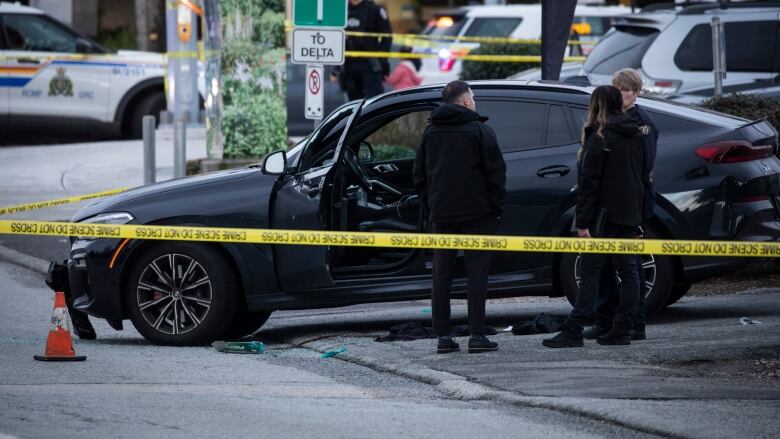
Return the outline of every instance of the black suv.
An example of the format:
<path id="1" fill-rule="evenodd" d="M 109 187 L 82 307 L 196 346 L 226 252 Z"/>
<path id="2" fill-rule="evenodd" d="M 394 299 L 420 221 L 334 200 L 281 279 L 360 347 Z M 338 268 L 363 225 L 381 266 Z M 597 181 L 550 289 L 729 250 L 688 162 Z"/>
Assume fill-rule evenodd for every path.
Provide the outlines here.
<path id="1" fill-rule="evenodd" d="M 117 330 L 128 317 L 144 337 L 157 344 L 188 345 L 247 334 L 259 328 L 273 310 L 327 307 L 361 303 L 427 298 L 431 287 L 431 256 L 429 251 L 380 248 L 203 243 L 73 238 L 68 268 L 75 307 L 107 320 Z M 289 151 L 270 154 L 263 165 L 185 178 L 136 189 L 86 206 L 73 218 L 74 222 L 151 224 L 284 229 L 422 232 L 427 228 L 411 180 L 414 153 L 431 112 L 440 102 L 441 86 L 426 86 L 345 104 L 328 116 L 317 130 Z M 777 241 L 780 237 L 780 160 L 776 157 L 777 133 L 767 121 L 752 122 L 677 104 L 639 98 L 639 104 L 651 114 L 661 130 L 655 172 L 658 206 L 646 232 L 651 238 Z M 495 130 L 507 164 L 507 197 L 501 235 L 569 236 L 573 217 L 578 138 L 592 89 L 572 86 L 508 81 L 473 82 L 478 112 L 491 118 L 487 123 Z M 490 297 L 525 295 L 575 296 L 577 255 L 570 254 L 498 252 L 495 257 L 489 284 Z M 747 259 L 734 258 L 647 256 L 648 309 L 651 313 L 679 299 L 694 282 L 745 264 Z M 464 294 L 465 277 L 456 278 L 453 295 Z"/>

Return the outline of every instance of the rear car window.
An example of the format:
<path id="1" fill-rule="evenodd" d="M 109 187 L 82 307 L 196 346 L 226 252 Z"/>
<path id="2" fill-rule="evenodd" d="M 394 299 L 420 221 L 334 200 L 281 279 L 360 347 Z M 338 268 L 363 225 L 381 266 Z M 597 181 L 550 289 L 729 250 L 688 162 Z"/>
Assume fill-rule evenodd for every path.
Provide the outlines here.
<path id="1" fill-rule="evenodd" d="M 558 145 L 573 141 L 573 140 L 565 114 L 562 106 L 558 105 L 550 105 L 547 126 L 547 131 L 545 145 Z"/>
<path id="2" fill-rule="evenodd" d="M 475 18 L 465 33 L 465 36 L 490 37 L 508 37 L 520 24 L 522 20 L 521 18 L 506 18 L 487 17 L 483 18 Z"/>
<path id="3" fill-rule="evenodd" d="M 777 58 L 776 39 L 776 21 L 754 21 L 750 22 L 733 22 L 725 23 L 726 52 L 726 64 L 728 71 L 770 72 L 773 70 L 773 56 L 767 56 L 773 53 Z M 685 71 L 712 71 L 713 67 L 712 46 L 712 32 L 710 24 L 700 24 L 693 27 L 685 38 L 675 54 L 674 61 L 679 69 Z"/>
<path id="4" fill-rule="evenodd" d="M 610 74 L 622 68 L 640 68 L 642 58 L 654 40 L 659 34 L 659 30 L 651 28 L 626 26 L 619 26 L 609 33 L 593 48 L 584 65 L 585 73 Z"/>
<path id="5" fill-rule="evenodd" d="M 538 148 L 542 146 L 542 135 L 545 131 L 541 128 L 545 126 L 546 104 L 542 103 L 515 101 L 488 101 L 477 101 L 477 111 L 481 114 L 490 118 L 486 123 L 495 131 L 501 150 L 505 152 Z"/>

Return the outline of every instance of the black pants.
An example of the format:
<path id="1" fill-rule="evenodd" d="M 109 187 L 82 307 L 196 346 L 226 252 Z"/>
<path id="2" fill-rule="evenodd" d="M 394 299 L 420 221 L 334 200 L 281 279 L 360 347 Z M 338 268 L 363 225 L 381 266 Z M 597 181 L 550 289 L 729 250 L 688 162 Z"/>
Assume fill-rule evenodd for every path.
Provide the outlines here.
<path id="1" fill-rule="evenodd" d="M 486 296 L 487 282 L 492 256 L 492 251 L 464 251 L 465 266 L 468 283 L 467 289 L 469 332 L 471 336 L 484 335 Z M 438 336 L 449 336 L 450 306 L 450 293 L 457 260 L 457 250 L 433 250 L 433 279 L 432 308 L 433 328 Z M 467 223 L 449 224 L 433 224 L 433 233 L 452 234 L 464 234 L 487 235 L 494 234 L 498 226 L 496 217 L 492 216 Z"/>
<path id="2" fill-rule="evenodd" d="M 344 87 L 350 101 L 358 99 L 369 98 L 384 93 L 383 76 L 381 66 L 376 59 L 351 61 L 345 65 L 345 70 Z"/>
<path id="3" fill-rule="evenodd" d="M 616 254 L 599 254 L 583 253 L 581 258 L 580 283 L 575 305 L 568 320 L 581 331 L 583 326 L 591 321 L 594 308 L 597 303 L 600 279 L 605 261 L 610 258 L 614 267 L 621 279 L 618 304 L 613 321 L 615 327 L 626 332 L 630 330 L 633 322 L 638 300 L 639 292 L 636 263 L 636 255 Z M 603 238 L 636 238 L 636 227 L 624 226 L 606 222 L 604 229 Z"/>
<path id="4" fill-rule="evenodd" d="M 619 305 L 619 293 L 620 283 L 610 257 L 606 259 L 601 276 L 599 292 L 595 310 L 595 322 L 597 326 L 606 329 L 610 329 L 617 309 Z M 639 290 L 637 305 L 632 328 L 639 331 L 644 331 L 646 322 L 646 299 L 647 289 L 642 256 L 636 254 L 636 265 Z"/>

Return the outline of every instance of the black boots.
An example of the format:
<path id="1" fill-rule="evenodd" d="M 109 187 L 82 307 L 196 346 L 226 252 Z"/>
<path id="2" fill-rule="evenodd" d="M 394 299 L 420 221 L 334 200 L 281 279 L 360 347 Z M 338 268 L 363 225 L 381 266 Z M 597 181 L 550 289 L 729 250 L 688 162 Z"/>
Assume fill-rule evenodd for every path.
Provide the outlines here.
<path id="1" fill-rule="evenodd" d="M 597 343 L 601 345 L 629 345 L 631 342 L 631 337 L 630 330 L 627 328 L 621 327 L 617 325 L 613 325 L 611 329 L 607 333 L 596 338 Z"/>
<path id="2" fill-rule="evenodd" d="M 492 342 L 485 337 L 486 336 L 471 336 L 469 340 L 468 347 L 468 353 L 477 353 L 494 351 L 498 350 L 498 345 L 496 342 Z"/>
<path id="3" fill-rule="evenodd" d="M 454 341 L 450 336 L 438 336 L 437 354 L 443 354 L 460 351 L 459 344 Z"/>
<path id="4" fill-rule="evenodd" d="M 560 348 L 583 347 L 583 338 L 582 327 L 576 324 L 567 321 L 561 328 L 561 331 L 555 336 L 551 338 L 542 340 L 542 344 L 547 347 L 554 348 Z"/>
<path id="5" fill-rule="evenodd" d="M 583 331 L 582 336 L 586 339 L 596 339 L 596 338 L 606 334 L 609 330 L 597 325 L 594 325 Z"/>

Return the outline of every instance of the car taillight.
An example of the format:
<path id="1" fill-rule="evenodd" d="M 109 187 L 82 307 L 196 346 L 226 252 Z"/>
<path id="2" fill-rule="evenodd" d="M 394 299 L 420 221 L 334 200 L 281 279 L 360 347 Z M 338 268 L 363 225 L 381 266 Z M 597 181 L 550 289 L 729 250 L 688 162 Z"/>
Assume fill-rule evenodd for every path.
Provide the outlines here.
<path id="1" fill-rule="evenodd" d="M 737 203 L 749 203 L 763 201 L 767 201 L 770 199 L 768 194 L 763 194 L 761 195 L 755 195 L 745 196 L 738 200 Z"/>
<path id="2" fill-rule="evenodd" d="M 698 157 L 715 164 L 742 162 L 763 159 L 771 156 L 773 151 L 772 145 L 753 145 L 746 141 L 738 140 L 726 141 L 715 142 L 698 147 L 694 152 Z"/>
<path id="3" fill-rule="evenodd" d="M 655 95 L 666 96 L 671 95 L 675 93 L 680 89 L 682 82 L 677 80 L 656 80 L 647 78 L 650 80 L 645 81 L 644 91 L 651 95 Z"/>

